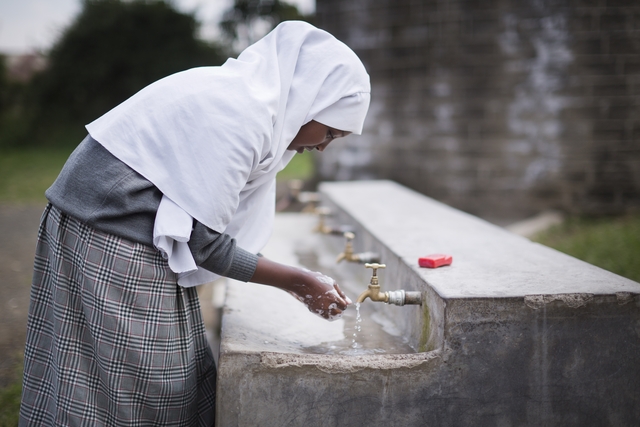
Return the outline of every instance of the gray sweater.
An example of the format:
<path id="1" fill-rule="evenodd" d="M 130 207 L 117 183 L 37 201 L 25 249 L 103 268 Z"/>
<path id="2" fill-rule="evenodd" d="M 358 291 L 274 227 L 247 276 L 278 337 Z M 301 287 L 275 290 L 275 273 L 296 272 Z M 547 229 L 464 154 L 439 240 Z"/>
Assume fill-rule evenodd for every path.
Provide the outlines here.
<path id="1" fill-rule="evenodd" d="M 156 213 L 163 194 L 150 182 L 118 159 L 88 135 L 71 155 L 54 183 L 45 193 L 48 200 L 61 211 L 89 225 L 98 230 L 153 247 L 153 231 Z M 228 235 L 212 230 L 194 219 L 193 229 L 188 244 L 197 265 L 219 275 L 249 282 L 256 268 L 258 257 L 236 246 L 235 240 Z"/>

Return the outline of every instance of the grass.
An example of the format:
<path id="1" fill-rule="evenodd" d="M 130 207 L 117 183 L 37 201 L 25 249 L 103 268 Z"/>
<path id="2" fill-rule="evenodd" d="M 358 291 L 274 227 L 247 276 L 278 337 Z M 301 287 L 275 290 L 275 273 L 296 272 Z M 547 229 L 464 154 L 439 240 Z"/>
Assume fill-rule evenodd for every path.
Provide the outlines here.
<path id="1" fill-rule="evenodd" d="M 0 202 L 12 203 L 45 202 L 44 192 L 54 181 L 73 148 L 31 148 L 29 149 L 9 149 L 0 151 Z M 314 169 L 313 154 L 308 151 L 303 154 L 296 154 L 287 167 L 277 175 L 279 180 L 301 179 L 305 180 L 312 177 Z"/>
<path id="2" fill-rule="evenodd" d="M 310 179 L 314 173 L 314 169 L 313 152 L 306 151 L 300 154 L 295 154 L 293 158 L 284 170 L 278 173 L 277 178 L 279 180 L 299 179 L 304 180 Z"/>
<path id="3" fill-rule="evenodd" d="M 548 230 L 536 236 L 533 240 L 561 251 L 577 258 L 635 281 L 640 282 L 640 214 L 618 217 L 593 218 L 579 217 L 570 218 L 563 223 Z"/>
<path id="4" fill-rule="evenodd" d="M 45 202 L 44 192 L 54 181 L 73 148 L 56 149 L 52 148 L 43 148 L 39 149 L 31 148 L 22 150 L 18 149 L 4 150 L 0 153 L 0 202 L 9 203 Z"/>
<path id="5" fill-rule="evenodd" d="M 22 360 L 16 368 L 14 381 L 0 390 L 0 427 L 14 427 L 18 425 L 18 421 L 21 397 L 22 386 L 21 382 L 22 374 Z"/>
<path id="6" fill-rule="evenodd" d="M 8 386 L 0 391 L 0 427 L 13 427 L 18 425 L 18 418 L 21 396 L 21 381 L 18 380 Z"/>

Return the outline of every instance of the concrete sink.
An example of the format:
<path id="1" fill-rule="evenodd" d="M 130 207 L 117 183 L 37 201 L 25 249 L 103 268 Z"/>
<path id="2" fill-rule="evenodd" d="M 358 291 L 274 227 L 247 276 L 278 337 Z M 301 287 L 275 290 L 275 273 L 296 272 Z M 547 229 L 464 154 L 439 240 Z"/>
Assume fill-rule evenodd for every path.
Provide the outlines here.
<path id="1" fill-rule="evenodd" d="M 229 282 L 224 310 L 218 375 L 217 426 L 409 426 L 636 425 L 640 419 L 640 285 L 524 239 L 388 181 L 322 184 L 324 204 L 332 209 L 334 225 L 351 225 L 355 230 L 354 250 L 378 252 L 388 268 L 379 271 L 381 290 L 421 291 L 424 305 L 399 307 L 367 301 L 362 305 L 363 330 L 355 331 L 355 310 L 352 306 L 342 319 L 331 323 L 309 313 L 302 305 L 281 291 L 260 285 Z M 372 272 L 356 264 L 334 264 L 344 242 L 338 237 L 312 234 L 316 219 L 304 214 L 278 215 L 273 237 L 264 253 L 271 258 L 317 270 L 336 278 L 353 301 L 366 287 Z M 453 265 L 433 270 L 418 267 L 418 257 L 441 252 L 453 255 Z M 353 332 L 357 332 L 357 348 L 352 348 Z"/>

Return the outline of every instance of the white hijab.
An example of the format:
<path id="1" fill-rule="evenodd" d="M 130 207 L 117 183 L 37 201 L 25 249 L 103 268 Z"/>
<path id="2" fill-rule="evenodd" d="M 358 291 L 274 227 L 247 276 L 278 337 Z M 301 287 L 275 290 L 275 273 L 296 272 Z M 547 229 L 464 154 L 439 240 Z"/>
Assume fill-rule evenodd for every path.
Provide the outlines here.
<path id="1" fill-rule="evenodd" d="M 186 287 L 213 280 L 216 276 L 196 267 L 186 244 L 190 236 L 193 218 L 216 231 L 229 234 L 246 250 L 258 253 L 270 237 L 274 213 L 276 173 L 284 168 L 296 152 L 286 150 L 302 125 L 314 120 L 336 129 L 360 134 L 369 104 L 370 94 L 369 78 L 364 67 L 352 50 L 329 34 L 304 22 L 285 21 L 262 39 L 219 67 L 201 67 L 177 73 L 153 83 L 87 126 L 90 135 L 118 158 L 154 184 L 164 194 L 155 222 L 154 243 L 168 257 L 170 269 L 179 274 L 179 283 Z"/>

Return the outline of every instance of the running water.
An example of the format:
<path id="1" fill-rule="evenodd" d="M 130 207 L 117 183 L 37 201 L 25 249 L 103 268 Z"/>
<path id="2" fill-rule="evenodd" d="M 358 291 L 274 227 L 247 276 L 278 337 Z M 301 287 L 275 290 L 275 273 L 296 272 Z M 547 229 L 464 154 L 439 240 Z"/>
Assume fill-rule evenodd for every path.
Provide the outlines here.
<path id="1" fill-rule="evenodd" d="M 360 347 L 357 342 L 357 333 L 361 331 L 361 325 L 362 319 L 360 315 L 360 303 L 356 302 L 355 307 L 356 305 L 356 323 L 354 327 L 354 331 L 353 336 L 351 348 L 356 349 Z"/>
<path id="2" fill-rule="evenodd" d="M 349 356 L 357 356 L 379 354 L 395 354 L 414 353 L 415 351 L 401 335 L 399 330 L 387 327 L 392 322 L 376 312 L 373 307 L 354 303 L 355 310 L 351 309 L 345 311 L 344 315 L 340 321 L 344 323 L 344 339 L 337 341 L 326 342 L 320 345 L 305 347 L 305 353 L 320 354 L 339 354 Z"/>
<path id="3" fill-rule="evenodd" d="M 303 352 L 309 354 L 326 354 L 352 356 L 357 356 L 379 354 L 399 354 L 414 353 L 415 349 L 410 346 L 399 330 L 387 326 L 394 323 L 376 311 L 384 307 L 377 307 L 373 304 L 356 303 L 349 305 L 348 309 L 344 311 L 342 317 L 335 321 L 343 326 L 344 335 L 342 339 L 323 342 L 316 345 L 304 346 Z M 296 255 L 299 259 L 301 264 L 311 271 L 325 270 L 340 283 L 343 288 L 353 292 L 361 292 L 362 284 L 348 279 L 327 267 L 327 265 L 333 265 L 335 258 L 331 254 L 326 263 L 320 262 L 320 257 L 316 250 L 325 247 L 319 244 L 308 250 L 300 249 L 296 250 Z"/>

